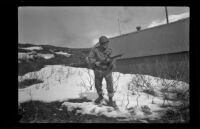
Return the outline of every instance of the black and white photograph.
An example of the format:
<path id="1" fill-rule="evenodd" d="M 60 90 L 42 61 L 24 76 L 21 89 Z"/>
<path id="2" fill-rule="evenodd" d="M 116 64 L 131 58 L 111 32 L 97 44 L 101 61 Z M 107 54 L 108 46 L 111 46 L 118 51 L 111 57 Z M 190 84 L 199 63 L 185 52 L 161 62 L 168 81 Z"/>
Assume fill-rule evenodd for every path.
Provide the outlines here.
<path id="1" fill-rule="evenodd" d="M 144 123 L 148 124 L 153 123 L 190 123 L 190 63 L 189 59 L 190 45 L 190 37 L 189 32 L 190 28 L 190 7 L 184 6 L 20 6 L 17 8 L 18 14 L 18 107 L 19 123 Z"/>

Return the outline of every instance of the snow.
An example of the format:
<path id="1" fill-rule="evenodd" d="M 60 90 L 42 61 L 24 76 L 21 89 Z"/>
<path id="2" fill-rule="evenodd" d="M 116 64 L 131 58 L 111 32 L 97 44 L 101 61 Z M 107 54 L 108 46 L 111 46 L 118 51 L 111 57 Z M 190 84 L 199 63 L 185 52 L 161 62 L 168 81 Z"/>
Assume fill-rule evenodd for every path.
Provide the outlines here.
<path id="1" fill-rule="evenodd" d="M 46 59 L 50 59 L 55 57 L 54 54 L 44 54 L 38 53 L 38 56 L 42 57 Z"/>
<path id="2" fill-rule="evenodd" d="M 121 117 L 126 118 L 122 120 L 132 120 L 148 118 L 153 120 L 160 117 L 157 111 L 165 111 L 166 109 L 161 106 L 164 99 L 161 90 L 166 86 L 162 85 L 163 81 L 170 84 L 176 84 L 176 90 L 188 89 L 189 87 L 188 83 L 178 81 L 163 79 L 151 76 L 145 75 L 128 74 L 124 74 L 117 72 L 113 72 L 114 87 L 119 86 L 116 88 L 114 88 L 116 91 L 113 98 L 120 109 L 115 111 L 112 107 L 104 106 L 99 107 L 91 102 L 82 102 L 77 103 L 71 102 L 67 102 L 68 99 L 76 99 L 85 97 L 93 102 L 98 96 L 94 87 L 94 76 L 93 71 L 85 68 L 76 68 L 67 66 L 57 65 L 48 65 L 38 71 L 28 73 L 22 76 L 18 76 L 18 81 L 20 82 L 26 79 L 39 79 L 43 81 L 43 83 L 35 84 L 23 89 L 18 89 L 18 102 L 21 103 L 31 100 L 38 100 L 46 102 L 59 101 L 63 101 L 62 106 L 66 106 L 70 110 L 79 109 L 75 112 L 83 114 L 104 115 L 110 117 Z M 151 88 L 157 93 L 155 96 L 143 92 L 144 88 L 135 88 L 134 80 L 139 80 L 137 84 L 141 84 L 145 83 L 140 79 L 143 78 L 149 83 Z M 151 114 L 145 115 L 141 107 L 147 105 L 150 109 Z M 104 78 L 102 85 L 104 93 L 104 97 L 107 98 L 106 83 Z M 178 101 L 172 101 L 168 100 L 168 102 L 175 105 L 180 103 Z M 139 91 L 134 94 L 129 90 L 131 89 L 135 91 L 137 90 Z M 174 87 L 169 90 L 173 91 Z M 92 85 L 92 89 L 88 88 Z M 175 96 L 171 95 L 172 99 Z"/>
<path id="3" fill-rule="evenodd" d="M 24 60 L 33 58 L 33 55 L 31 55 L 28 53 L 19 52 L 18 55 L 18 59 L 24 59 Z"/>
<path id="4" fill-rule="evenodd" d="M 18 55 L 18 59 L 21 59 L 26 60 L 33 59 L 35 57 L 41 57 L 45 59 L 50 59 L 55 57 L 54 54 L 47 54 L 37 53 L 34 51 L 27 53 L 19 52 Z"/>
<path id="5" fill-rule="evenodd" d="M 115 110 L 114 109 L 114 108 L 108 106 L 104 106 L 100 107 L 90 102 L 76 103 L 65 102 L 61 105 L 66 106 L 67 106 L 68 110 L 71 111 L 77 108 L 80 108 L 78 112 L 77 113 L 87 114 L 98 115 L 104 114 L 105 115 L 109 117 L 125 117 L 129 114 L 128 113 L 122 112 Z"/>
<path id="6" fill-rule="evenodd" d="M 21 48 L 19 49 L 32 50 L 42 50 L 44 48 L 41 47 L 36 46 L 32 47 Z"/>
<path id="7" fill-rule="evenodd" d="M 72 55 L 66 52 L 58 51 L 60 52 L 54 52 L 57 54 L 63 55 L 67 57 L 70 57 Z"/>
<path id="8" fill-rule="evenodd" d="M 63 68 L 63 66 L 48 66 L 38 71 L 40 72 L 31 72 L 27 74 L 26 74 L 22 77 L 20 76 L 18 77 L 19 81 L 22 81 L 26 79 L 39 79 L 45 81 L 42 83 L 36 84 L 31 86 L 24 89 L 19 89 L 19 102 L 29 101 L 31 99 L 35 100 L 39 100 L 48 102 L 57 100 L 71 98 L 75 98 L 79 97 L 80 89 L 81 88 L 77 86 L 80 85 L 80 81 L 76 81 L 78 80 L 78 76 L 74 76 L 72 72 L 71 71 L 70 72 L 71 68 Z M 74 73 L 74 70 L 76 73 L 75 69 L 72 69 Z"/>

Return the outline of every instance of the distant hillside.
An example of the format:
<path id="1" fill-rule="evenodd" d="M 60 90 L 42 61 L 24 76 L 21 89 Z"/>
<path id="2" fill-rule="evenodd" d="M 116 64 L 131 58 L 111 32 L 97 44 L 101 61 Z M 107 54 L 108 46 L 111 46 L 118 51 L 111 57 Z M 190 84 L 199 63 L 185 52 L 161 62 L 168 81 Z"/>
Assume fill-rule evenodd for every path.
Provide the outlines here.
<path id="1" fill-rule="evenodd" d="M 24 44 L 20 44 L 19 42 L 18 47 L 18 73 L 19 75 L 23 75 L 29 72 L 36 71 L 40 70 L 42 68 L 46 65 L 64 65 L 77 67 L 81 67 L 86 68 L 87 66 L 86 62 L 85 61 L 85 57 L 89 54 L 90 48 L 72 48 L 60 47 L 48 45 L 42 45 Z M 69 55 L 71 56 L 66 56 Z"/>

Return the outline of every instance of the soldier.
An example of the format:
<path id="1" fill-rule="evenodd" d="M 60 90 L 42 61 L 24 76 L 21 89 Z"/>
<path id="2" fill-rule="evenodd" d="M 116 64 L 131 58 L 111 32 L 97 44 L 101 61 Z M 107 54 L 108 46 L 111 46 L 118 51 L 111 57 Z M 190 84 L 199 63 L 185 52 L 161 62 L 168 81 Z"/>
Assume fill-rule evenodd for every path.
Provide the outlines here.
<path id="1" fill-rule="evenodd" d="M 110 63 L 113 67 L 109 70 L 105 70 L 107 66 L 101 66 L 101 62 L 104 61 L 111 61 L 109 58 L 112 52 L 110 48 L 108 48 L 109 39 L 105 36 L 101 36 L 99 39 L 99 43 L 96 44 L 92 49 L 87 59 L 87 60 L 91 67 L 94 71 L 95 79 L 95 87 L 99 97 L 95 100 L 95 103 L 98 104 L 103 100 L 102 84 L 103 78 L 105 78 L 107 86 L 108 95 L 109 99 L 108 104 L 110 106 L 116 106 L 116 105 L 112 98 L 113 98 L 114 93 L 113 92 L 113 85 L 112 70 L 114 67 L 115 69 L 115 65 L 114 61 Z"/>

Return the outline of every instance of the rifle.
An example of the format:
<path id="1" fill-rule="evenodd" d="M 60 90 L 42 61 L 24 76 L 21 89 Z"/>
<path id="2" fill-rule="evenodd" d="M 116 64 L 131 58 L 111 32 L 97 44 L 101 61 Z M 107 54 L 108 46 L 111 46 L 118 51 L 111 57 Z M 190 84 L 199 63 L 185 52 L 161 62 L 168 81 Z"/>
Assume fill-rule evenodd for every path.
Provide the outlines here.
<path id="1" fill-rule="evenodd" d="M 107 57 L 105 60 L 101 61 L 100 65 L 101 69 L 106 70 L 111 70 L 113 67 L 112 63 L 114 59 L 118 58 L 119 57 L 123 56 L 123 54 L 117 54 L 119 55 L 112 56 L 112 57 Z M 111 60 L 109 61 L 107 61 L 108 58 Z M 105 66 L 106 66 L 106 68 L 102 68 Z"/>

